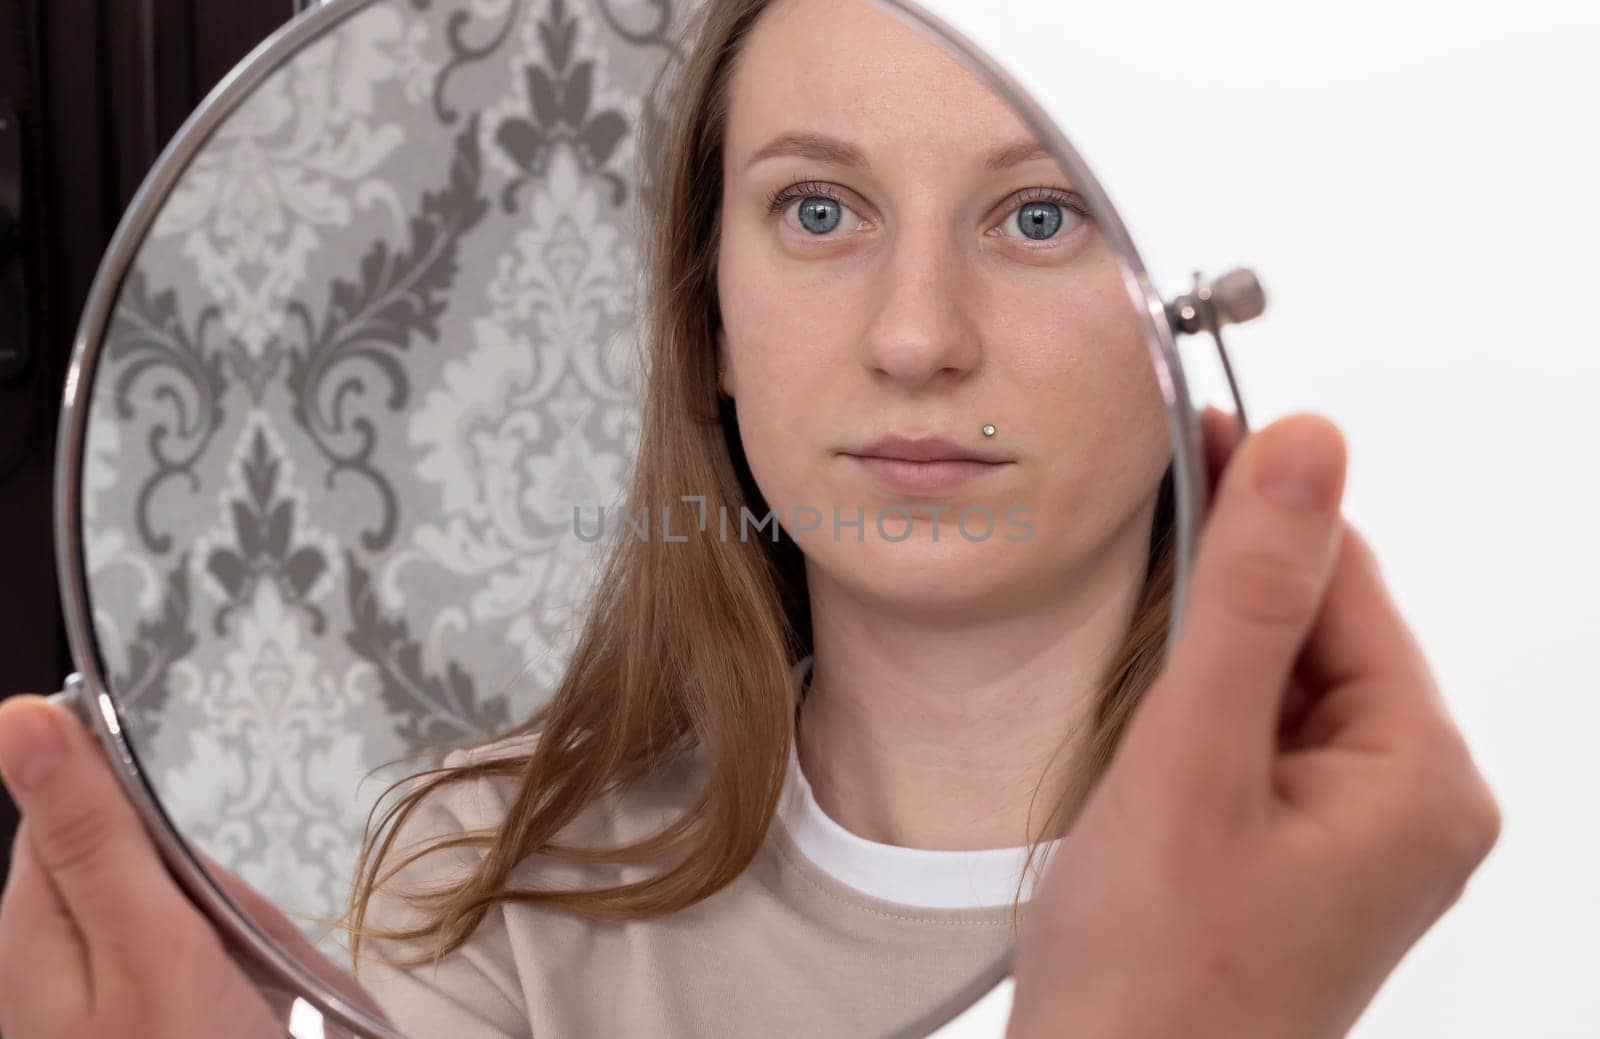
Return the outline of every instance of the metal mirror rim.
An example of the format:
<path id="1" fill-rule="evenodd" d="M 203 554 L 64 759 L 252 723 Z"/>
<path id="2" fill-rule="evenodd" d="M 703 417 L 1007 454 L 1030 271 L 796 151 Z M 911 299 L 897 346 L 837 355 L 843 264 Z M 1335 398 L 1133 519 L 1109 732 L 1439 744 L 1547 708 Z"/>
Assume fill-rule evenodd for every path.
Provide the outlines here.
<path id="1" fill-rule="evenodd" d="M 113 308 L 144 237 L 184 171 L 217 128 L 269 75 L 316 37 L 379 0 L 331 0 L 300 15 L 263 41 L 219 82 L 168 142 L 123 214 L 97 270 L 76 334 L 65 384 L 54 480 L 54 534 L 58 576 L 69 649 L 78 673 L 72 704 L 102 744 L 119 782 L 178 881 L 224 935 L 261 970 L 341 1026 L 374 1039 L 413 1039 L 356 1006 L 280 947 L 205 870 L 164 809 L 125 734 L 119 706 L 108 686 L 94 640 L 82 535 L 82 479 L 92 379 Z M 981 47 L 915 0 L 869 0 L 934 37 L 1007 100 L 1052 153 L 1084 197 L 1117 258 L 1128 291 L 1143 324 L 1166 408 L 1174 451 L 1174 484 L 1177 568 L 1174 604 L 1167 635 L 1168 650 L 1180 625 L 1180 614 L 1199 517 L 1204 513 L 1206 492 L 1201 435 L 1165 306 L 1108 195 L 1072 143 L 1033 97 Z M 918 1039 L 957 1018 L 1011 973 L 1012 950 L 1008 950 L 960 989 L 888 1039 Z"/>

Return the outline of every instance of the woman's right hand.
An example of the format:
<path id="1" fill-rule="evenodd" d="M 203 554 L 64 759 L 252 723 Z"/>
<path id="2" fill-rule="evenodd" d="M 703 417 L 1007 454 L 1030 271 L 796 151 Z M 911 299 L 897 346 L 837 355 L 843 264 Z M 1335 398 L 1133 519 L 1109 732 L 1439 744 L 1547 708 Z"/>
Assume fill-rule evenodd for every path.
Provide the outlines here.
<path id="1" fill-rule="evenodd" d="M 1340 515 L 1346 453 L 1337 427 L 1315 416 L 1290 417 L 1248 437 L 1236 453 L 1233 419 L 1213 410 L 1205 420 L 1211 468 L 1222 477 L 1193 565 L 1183 626 L 1168 661 L 1137 711 L 1109 768 L 1045 870 L 1018 941 L 1010 1039 L 1056 1036 L 1317 1039 L 1345 1034 L 1408 949 L 1456 900 L 1499 836 L 1499 810 L 1447 710 L 1422 654 L 1388 594 L 1372 551 Z M 1286 501 L 1261 492 L 1260 477 L 1283 473 Z"/>

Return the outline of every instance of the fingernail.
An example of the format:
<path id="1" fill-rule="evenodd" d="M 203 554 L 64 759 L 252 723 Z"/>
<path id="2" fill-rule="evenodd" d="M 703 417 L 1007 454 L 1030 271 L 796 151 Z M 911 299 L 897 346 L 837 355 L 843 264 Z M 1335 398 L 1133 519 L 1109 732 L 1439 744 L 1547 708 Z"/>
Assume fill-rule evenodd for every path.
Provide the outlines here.
<path id="1" fill-rule="evenodd" d="M 14 707 L 0 723 L 0 772 L 4 773 L 8 785 L 18 792 L 35 789 L 48 780 L 66 758 L 66 746 L 58 727 L 44 710 Z"/>
<path id="2" fill-rule="evenodd" d="M 1264 436 L 1258 447 L 1254 468 L 1254 485 L 1263 496 L 1276 503 L 1298 511 L 1321 511 L 1329 508 L 1338 492 L 1340 458 L 1337 452 L 1329 450 L 1328 437 L 1301 424 L 1278 429 Z"/>

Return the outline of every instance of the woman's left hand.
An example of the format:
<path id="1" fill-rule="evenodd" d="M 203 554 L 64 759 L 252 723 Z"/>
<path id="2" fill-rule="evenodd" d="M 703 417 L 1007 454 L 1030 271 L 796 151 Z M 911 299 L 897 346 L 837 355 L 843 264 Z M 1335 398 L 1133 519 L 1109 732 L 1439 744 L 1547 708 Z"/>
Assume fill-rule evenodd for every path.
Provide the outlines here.
<path id="1" fill-rule="evenodd" d="M 23 815 L 0 908 L 0 1033 L 8 1039 L 102 1039 L 109 1036 L 282 1038 L 282 1020 L 226 949 L 218 933 L 173 880 L 89 732 L 73 717 L 38 697 L 16 697 L 0 705 L 0 773 Z M 218 877 L 274 935 L 300 955 L 311 947 L 270 904 L 223 871 Z"/>

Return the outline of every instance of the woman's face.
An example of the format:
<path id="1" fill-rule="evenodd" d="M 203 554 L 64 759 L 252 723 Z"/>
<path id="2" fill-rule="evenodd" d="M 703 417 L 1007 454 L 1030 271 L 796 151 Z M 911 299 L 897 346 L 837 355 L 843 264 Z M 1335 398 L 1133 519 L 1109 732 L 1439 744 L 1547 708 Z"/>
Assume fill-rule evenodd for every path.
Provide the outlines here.
<path id="1" fill-rule="evenodd" d="M 748 462 L 767 503 L 804 550 L 809 574 L 876 601 L 924 612 L 1008 609 L 1103 580 L 1109 558 L 1144 563 L 1157 485 L 1171 457 L 1162 401 L 1142 332 L 1111 251 L 1084 215 L 1072 185 L 1007 103 L 919 31 L 861 0 L 776 0 L 747 37 L 731 85 L 718 265 L 719 347 Z M 931 467 L 869 461 L 873 442 L 888 434 L 941 437 L 997 463 Z"/>

